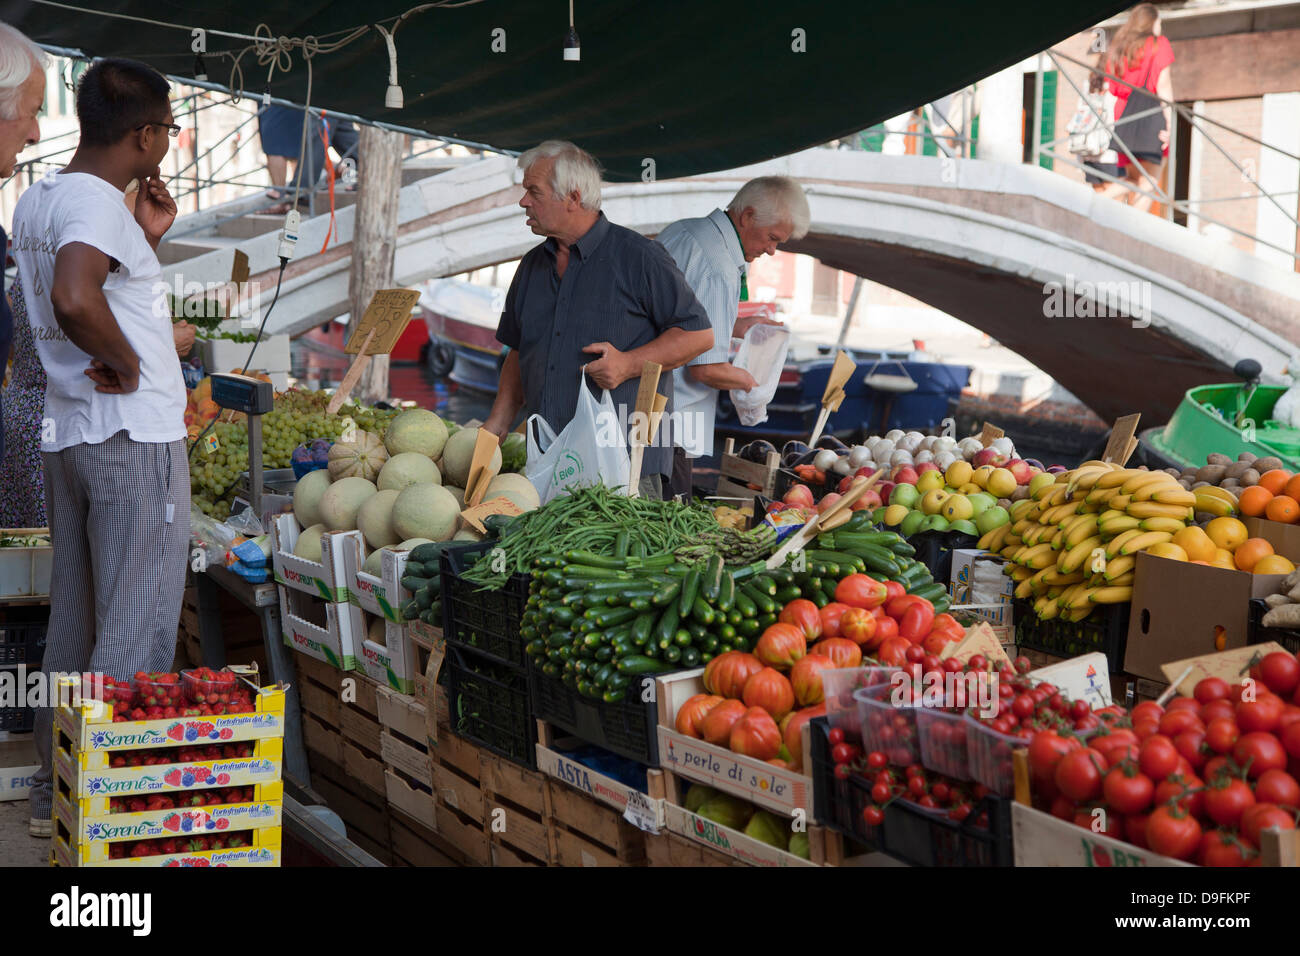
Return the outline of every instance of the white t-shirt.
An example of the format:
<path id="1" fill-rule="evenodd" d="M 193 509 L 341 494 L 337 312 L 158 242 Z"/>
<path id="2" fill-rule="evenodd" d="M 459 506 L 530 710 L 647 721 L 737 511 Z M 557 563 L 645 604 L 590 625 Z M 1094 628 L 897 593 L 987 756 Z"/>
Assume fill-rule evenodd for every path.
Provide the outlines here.
<path id="1" fill-rule="evenodd" d="M 184 414 L 187 398 L 172 333 L 169 307 L 158 258 L 124 201 L 124 193 L 96 175 L 53 171 L 24 192 L 15 208 L 11 247 L 22 281 L 26 307 L 39 356 L 47 377 L 41 451 L 55 452 L 77 444 L 98 444 L 124 428 L 135 442 L 163 443 L 185 438 Z M 139 358 L 139 388 L 126 395 L 97 392 L 93 381 L 84 374 L 92 359 L 65 336 L 54 316 L 50 294 L 57 250 L 74 241 L 90 245 L 117 261 L 103 285 L 103 293 L 123 334 Z"/>

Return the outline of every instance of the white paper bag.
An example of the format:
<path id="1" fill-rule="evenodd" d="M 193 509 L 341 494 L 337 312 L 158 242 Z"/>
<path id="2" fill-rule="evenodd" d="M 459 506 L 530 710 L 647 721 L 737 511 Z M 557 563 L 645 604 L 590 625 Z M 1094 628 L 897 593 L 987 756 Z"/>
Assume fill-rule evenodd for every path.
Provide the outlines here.
<path id="1" fill-rule="evenodd" d="M 526 477 L 533 483 L 543 503 L 575 487 L 600 483 L 616 489 L 625 489 L 629 478 L 630 464 L 624 423 L 619 422 L 610 391 L 604 390 L 598 403 L 586 383 L 585 376 L 581 370 L 577 404 L 573 418 L 557 436 L 540 414 L 530 416 L 526 426 L 527 448 Z"/>
<path id="2" fill-rule="evenodd" d="M 733 364 L 750 372 L 757 384 L 755 388 L 748 390 L 730 390 L 730 396 L 742 426 L 752 426 L 767 421 L 767 405 L 774 397 L 785 362 L 790 340 L 789 328 L 765 324 L 755 324 L 746 332 Z"/>

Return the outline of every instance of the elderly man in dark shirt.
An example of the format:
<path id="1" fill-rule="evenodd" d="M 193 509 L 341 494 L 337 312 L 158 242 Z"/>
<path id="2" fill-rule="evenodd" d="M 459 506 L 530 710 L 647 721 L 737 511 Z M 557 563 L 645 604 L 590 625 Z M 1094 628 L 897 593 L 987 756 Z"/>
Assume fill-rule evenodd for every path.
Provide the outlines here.
<path id="1" fill-rule="evenodd" d="M 525 193 L 520 202 L 533 232 L 549 238 L 524 256 L 508 291 L 496 338 L 510 349 L 502 369 L 498 394 L 484 428 L 504 438 L 522 411 L 540 414 L 557 433 L 571 420 L 577 404 L 580 368 L 595 386 L 612 391 L 613 401 L 630 426 L 643 362 L 657 362 L 666 374 L 712 347 L 713 336 L 707 315 L 664 247 L 628 229 L 610 223 L 600 211 L 600 170 L 591 156 L 571 143 L 549 140 L 520 156 Z M 659 495 L 672 466 L 671 439 L 666 426 L 643 458 L 641 493 Z M 658 389 L 672 403 L 672 375 L 661 376 Z"/>

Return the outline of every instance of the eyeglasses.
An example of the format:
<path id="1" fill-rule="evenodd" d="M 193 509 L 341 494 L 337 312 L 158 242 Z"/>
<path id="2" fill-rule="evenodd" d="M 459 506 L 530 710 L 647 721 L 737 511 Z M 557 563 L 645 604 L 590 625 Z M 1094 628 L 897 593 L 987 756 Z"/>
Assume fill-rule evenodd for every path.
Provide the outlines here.
<path id="1" fill-rule="evenodd" d="M 167 129 L 169 137 L 173 138 L 177 138 L 182 129 L 181 125 L 153 122 L 151 123 L 146 123 L 136 127 L 135 130 L 138 131 L 148 126 L 159 126 Z"/>

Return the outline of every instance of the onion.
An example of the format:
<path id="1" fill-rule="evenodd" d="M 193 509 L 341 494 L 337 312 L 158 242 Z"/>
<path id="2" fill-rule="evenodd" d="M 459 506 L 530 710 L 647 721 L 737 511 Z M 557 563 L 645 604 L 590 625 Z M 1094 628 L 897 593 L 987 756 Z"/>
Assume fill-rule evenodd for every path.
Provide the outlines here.
<path id="1" fill-rule="evenodd" d="M 884 437 L 887 440 L 896 444 L 906 434 L 902 429 L 893 429 L 888 431 Z"/>
<path id="2" fill-rule="evenodd" d="M 885 462 L 889 460 L 896 448 L 894 441 L 889 439 L 882 439 L 872 450 L 872 456 L 876 461 Z"/>
<path id="3" fill-rule="evenodd" d="M 855 468 L 847 457 L 840 457 L 830 468 L 830 472 L 843 476 L 848 476 L 854 473 Z"/>
<path id="4" fill-rule="evenodd" d="M 932 448 L 936 453 L 941 452 L 952 452 L 957 448 L 958 444 L 957 440 L 949 436 L 938 436 L 935 440 Z"/>
<path id="5" fill-rule="evenodd" d="M 977 437 L 972 436 L 963 439 L 958 443 L 957 447 L 962 457 L 968 459 L 982 449 L 983 446 Z"/>
<path id="6" fill-rule="evenodd" d="M 823 472 L 829 469 L 835 464 L 839 457 L 835 451 L 828 449 L 824 449 L 816 454 L 812 462 L 813 466 L 818 470 Z"/>
<path id="7" fill-rule="evenodd" d="M 1009 457 L 1013 457 L 1015 452 L 1013 442 L 1008 438 L 1004 436 L 996 439 L 991 443 L 991 447 L 997 449 L 1000 453 Z"/>
<path id="8" fill-rule="evenodd" d="M 880 436 L 873 435 L 867 438 L 864 445 L 869 449 L 874 449 L 878 443 L 882 440 Z"/>
<path id="9" fill-rule="evenodd" d="M 864 446 L 859 445 L 853 447 L 850 451 L 848 458 L 850 464 L 856 469 L 862 467 L 866 462 L 870 460 L 871 454 L 870 449 Z"/>
<path id="10" fill-rule="evenodd" d="M 946 472 L 949 466 L 959 459 L 952 451 L 943 451 L 936 454 L 933 460 L 938 467 Z"/>
<path id="11" fill-rule="evenodd" d="M 934 461 L 935 455 L 930 449 L 923 449 L 916 452 L 914 456 L 914 462 L 918 464 L 926 462 Z"/>
<path id="12" fill-rule="evenodd" d="M 897 449 L 891 457 L 890 462 L 891 466 L 908 465 L 913 463 L 911 452 L 901 449 Z"/>
<path id="13" fill-rule="evenodd" d="M 926 436 L 921 441 L 919 447 L 921 450 L 930 451 L 935 451 L 934 445 L 938 440 L 937 436 Z"/>

